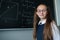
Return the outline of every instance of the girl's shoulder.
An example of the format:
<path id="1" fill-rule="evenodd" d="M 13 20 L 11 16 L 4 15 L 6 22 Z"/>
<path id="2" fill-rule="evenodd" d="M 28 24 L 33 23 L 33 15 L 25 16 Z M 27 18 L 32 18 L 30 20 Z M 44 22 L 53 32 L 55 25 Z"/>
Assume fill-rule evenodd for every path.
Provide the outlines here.
<path id="1" fill-rule="evenodd" d="M 55 29 L 58 29 L 58 27 L 55 21 L 53 20 L 51 23 L 51 27 Z"/>
<path id="2" fill-rule="evenodd" d="M 53 20 L 51 21 L 51 25 L 56 25 L 57 26 L 56 22 Z"/>

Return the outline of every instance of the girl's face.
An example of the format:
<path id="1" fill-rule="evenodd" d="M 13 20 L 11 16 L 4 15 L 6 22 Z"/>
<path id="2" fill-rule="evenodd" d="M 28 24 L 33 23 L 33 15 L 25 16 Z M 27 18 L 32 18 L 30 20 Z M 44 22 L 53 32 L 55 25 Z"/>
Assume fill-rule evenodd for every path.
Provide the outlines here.
<path id="1" fill-rule="evenodd" d="M 39 5 L 37 8 L 37 12 L 36 13 L 40 19 L 45 19 L 47 14 L 48 14 L 47 11 L 47 7 L 44 5 Z"/>

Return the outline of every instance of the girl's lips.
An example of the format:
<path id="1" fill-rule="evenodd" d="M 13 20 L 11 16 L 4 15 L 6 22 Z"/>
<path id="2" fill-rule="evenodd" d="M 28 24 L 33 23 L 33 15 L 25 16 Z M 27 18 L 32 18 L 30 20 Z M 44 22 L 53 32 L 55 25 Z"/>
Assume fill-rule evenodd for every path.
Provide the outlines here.
<path id="1" fill-rule="evenodd" d="M 39 16 L 43 16 L 45 15 L 41 15 Z"/>

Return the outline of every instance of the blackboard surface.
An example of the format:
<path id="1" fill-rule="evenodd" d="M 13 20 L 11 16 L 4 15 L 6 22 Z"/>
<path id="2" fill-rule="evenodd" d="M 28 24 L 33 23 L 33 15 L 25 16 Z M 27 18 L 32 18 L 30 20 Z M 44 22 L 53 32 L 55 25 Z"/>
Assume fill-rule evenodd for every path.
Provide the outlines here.
<path id="1" fill-rule="evenodd" d="M 41 2 L 48 2 L 46 3 L 51 4 L 49 5 L 52 9 L 53 10 L 53 1 L 52 0 L 48 1 L 44 0 L 2 0 L 4 1 L 0 1 L 0 6 L 1 4 L 0 9 L 0 28 L 33 28 L 33 20 L 34 10 L 37 4 L 39 4 Z M 52 13 L 53 17 L 55 16 L 53 15 Z M 54 13 L 55 12 L 53 12 L 53 13 Z"/>

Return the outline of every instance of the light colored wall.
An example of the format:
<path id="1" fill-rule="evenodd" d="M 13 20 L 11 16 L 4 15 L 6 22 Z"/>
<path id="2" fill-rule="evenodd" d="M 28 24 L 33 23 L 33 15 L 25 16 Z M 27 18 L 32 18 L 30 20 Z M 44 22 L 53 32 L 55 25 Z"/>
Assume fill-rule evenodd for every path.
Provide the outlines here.
<path id="1" fill-rule="evenodd" d="M 33 40 L 32 32 L 33 32 L 32 28 L 21 28 L 19 29 L 0 29 L 0 40 Z"/>
<path id="2" fill-rule="evenodd" d="M 60 0 L 54 0 L 55 10 L 55 15 L 56 21 L 58 26 L 60 26 Z"/>

